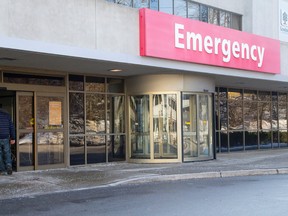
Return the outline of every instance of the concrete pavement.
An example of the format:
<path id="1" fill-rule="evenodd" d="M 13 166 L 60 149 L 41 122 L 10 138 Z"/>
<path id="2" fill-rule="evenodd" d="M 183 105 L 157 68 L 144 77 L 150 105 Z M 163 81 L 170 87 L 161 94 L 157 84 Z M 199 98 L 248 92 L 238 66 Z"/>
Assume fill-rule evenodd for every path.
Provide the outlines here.
<path id="1" fill-rule="evenodd" d="M 244 152 L 224 154 L 218 154 L 216 160 L 186 163 L 170 164 L 135 164 L 124 162 L 110 163 L 81 166 L 50 170 L 18 172 L 14 172 L 12 176 L 0 176 L 0 200 L 5 199 L 27 197 L 31 197 L 42 194 L 49 193 L 53 193 L 76 190 L 83 190 L 91 188 L 106 187 L 111 187 L 123 184 L 140 184 L 144 182 L 169 181 L 199 178 L 214 178 L 238 176 L 257 175 L 265 175 L 288 174 L 288 149 L 276 149 L 278 150 Z"/>

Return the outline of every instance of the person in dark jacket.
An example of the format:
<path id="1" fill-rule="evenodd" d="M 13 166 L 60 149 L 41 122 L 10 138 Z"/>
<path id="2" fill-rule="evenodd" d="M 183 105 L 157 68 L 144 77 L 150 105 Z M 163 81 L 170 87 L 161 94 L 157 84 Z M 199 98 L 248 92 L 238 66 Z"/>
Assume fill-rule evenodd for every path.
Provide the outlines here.
<path id="1" fill-rule="evenodd" d="M 8 175 L 12 175 L 12 165 L 11 154 L 11 150 L 10 143 L 11 145 L 15 144 L 15 129 L 12 121 L 10 115 L 6 112 L 4 110 L 0 109 L 0 166 L 1 172 L 7 172 Z"/>

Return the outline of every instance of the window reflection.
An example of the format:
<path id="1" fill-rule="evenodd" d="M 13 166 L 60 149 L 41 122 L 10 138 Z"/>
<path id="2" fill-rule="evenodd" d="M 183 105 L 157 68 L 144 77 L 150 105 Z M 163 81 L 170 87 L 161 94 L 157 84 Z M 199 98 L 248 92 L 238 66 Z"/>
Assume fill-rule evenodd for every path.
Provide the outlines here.
<path id="1" fill-rule="evenodd" d="M 34 162 L 33 151 L 33 145 L 34 141 L 33 133 L 20 133 L 19 136 L 19 160 L 20 166 L 30 166 L 34 165 L 33 160 Z"/>
<path id="2" fill-rule="evenodd" d="M 126 155 L 125 140 L 125 136 L 123 135 L 111 135 L 113 136 L 108 136 L 108 161 L 122 161 L 126 159 L 125 157 Z"/>
<path id="3" fill-rule="evenodd" d="M 78 165 L 85 164 L 85 147 L 84 136 L 73 136 L 69 138 L 70 148 L 70 165 Z"/>
<path id="4" fill-rule="evenodd" d="M 150 158 L 150 137 L 149 130 L 150 126 L 149 119 L 150 114 L 149 107 L 149 96 L 147 95 L 143 95 L 141 96 L 131 96 L 130 99 L 130 111 L 131 141 L 131 145 L 132 157 L 135 158 Z"/>
<path id="5" fill-rule="evenodd" d="M 164 157 L 173 158 L 177 158 L 177 114 L 177 109 L 176 111 L 177 106 L 176 95 L 168 95 L 153 95 L 153 128 L 154 150 L 155 158 L 166 158 Z"/>
<path id="6" fill-rule="evenodd" d="M 87 94 L 86 97 L 86 132 L 91 133 L 91 132 L 104 133 L 106 132 L 105 128 L 106 124 L 105 107 L 105 95 L 95 94 Z"/>
<path id="7" fill-rule="evenodd" d="M 166 1 L 160 0 L 159 3 L 159 11 L 164 12 L 169 14 L 173 14 L 173 1 L 171 0 L 164 0 Z"/>
<path id="8" fill-rule="evenodd" d="M 63 132 L 43 132 L 37 134 L 38 157 L 38 164 L 40 165 L 57 164 L 64 163 L 64 145 Z"/>
<path id="9" fill-rule="evenodd" d="M 71 134 L 85 133 L 84 132 L 84 94 L 82 93 L 70 93 L 69 96 L 69 130 Z"/>
<path id="10" fill-rule="evenodd" d="M 174 0 L 174 15 L 180 16 L 186 18 L 187 16 L 187 7 L 186 0 Z"/>
<path id="11" fill-rule="evenodd" d="M 107 133 L 125 133 L 125 100 L 124 96 L 109 96 L 107 102 Z"/>
<path id="12" fill-rule="evenodd" d="M 87 155 L 87 164 L 94 163 L 106 162 L 106 140 L 105 136 L 101 135 L 103 136 L 86 136 Z"/>

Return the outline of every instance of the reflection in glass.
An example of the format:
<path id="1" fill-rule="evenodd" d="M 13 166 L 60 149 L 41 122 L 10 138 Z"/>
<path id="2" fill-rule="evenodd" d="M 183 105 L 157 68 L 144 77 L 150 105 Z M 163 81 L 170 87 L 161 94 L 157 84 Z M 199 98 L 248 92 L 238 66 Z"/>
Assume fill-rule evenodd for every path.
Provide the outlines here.
<path id="1" fill-rule="evenodd" d="M 188 1 L 188 18 L 195 20 L 200 20 L 200 6 L 199 4 Z"/>
<path id="2" fill-rule="evenodd" d="M 243 113 L 242 104 L 242 100 L 229 100 L 228 104 L 229 108 L 229 129 L 232 130 L 239 130 L 243 129 Z"/>
<path id="3" fill-rule="evenodd" d="M 159 0 L 159 11 L 164 12 L 169 14 L 173 14 L 173 1 L 171 0 L 164 0 L 166 1 L 161 0 L 160 2 Z"/>
<path id="4" fill-rule="evenodd" d="M 259 127 L 257 127 L 261 130 L 263 129 L 270 130 L 271 128 L 271 103 L 269 102 L 259 102 L 258 104 L 259 122 Z"/>
<path id="5" fill-rule="evenodd" d="M 174 15 L 180 16 L 185 18 L 187 17 L 186 10 L 187 12 L 187 7 L 186 0 L 174 0 Z"/>
<path id="6" fill-rule="evenodd" d="M 154 158 L 177 158 L 177 106 L 176 95 L 168 95 L 165 94 L 161 95 L 153 95 L 153 129 L 154 151 Z"/>
<path id="7" fill-rule="evenodd" d="M 220 24 L 219 19 L 219 11 L 218 9 L 210 8 L 209 7 L 208 14 L 209 23 L 213 24 L 218 25 Z"/>
<path id="8" fill-rule="evenodd" d="M 86 94 L 86 132 L 91 133 L 89 132 L 105 133 L 105 124 L 106 120 L 105 113 L 105 95 L 95 94 Z"/>
<path id="9" fill-rule="evenodd" d="M 108 96 L 107 101 L 107 133 L 125 133 L 125 97 L 123 96 Z"/>
<path id="10" fill-rule="evenodd" d="M 63 132 L 43 132 L 37 134 L 38 157 L 38 164 L 40 165 L 57 164 L 64 163 L 64 145 Z"/>
<path id="11" fill-rule="evenodd" d="M 271 131 L 261 131 L 259 132 L 260 142 L 260 148 L 263 149 L 272 148 L 271 137 Z"/>
<path id="12" fill-rule="evenodd" d="M 258 94 L 258 99 L 261 101 L 271 101 L 271 92 L 261 91 L 259 91 Z"/>
<path id="13" fill-rule="evenodd" d="M 220 26 L 221 26 L 225 27 L 230 28 L 231 24 L 231 13 L 224 11 L 220 11 Z"/>
<path id="14" fill-rule="evenodd" d="M 30 166 L 34 165 L 33 149 L 33 145 L 34 141 L 33 133 L 20 133 L 19 136 L 19 160 L 20 166 Z"/>
<path id="15" fill-rule="evenodd" d="M 159 7 L 159 3 L 158 5 L 159 1 L 158 3 L 159 0 L 150 0 L 150 9 L 158 11 Z"/>
<path id="16" fill-rule="evenodd" d="M 207 156 L 212 156 L 212 121 L 212 110 L 211 95 L 205 94 L 182 94 L 182 112 L 183 142 L 183 146 L 184 160 L 194 157 Z"/>
<path id="17" fill-rule="evenodd" d="M 257 100 L 257 91 L 255 90 L 246 90 L 245 88 L 244 93 L 243 97 L 245 97 L 242 99 L 246 100 L 253 101 Z"/>
<path id="18" fill-rule="evenodd" d="M 88 164 L 95 163 L 106 162 L 106 140 L 104 135 L 100 135 L 102 136 L 86 136 L 87 154 L 87 162 Z"/>
<path id="19" fill-rule="evenodd" d="M 125 159 L 126 151 L 125 136 L 123 135 L 111 135 L 113 136 L 108 136 L 108 142 L 107 140 L 108 146 L 108 160 L 109 162 L 116 161 L 124 161 L 126 158 Z"/>
<path id="20" fill-rule="evenodd" d="M 84 133 L 84 94 L 82 93 L 70 93 L 69 96 L 69 130 L 70 134 Z"/>
<path id="21" fill-rule="evenodd" d="M 91 77 L 87 76 L 86 78 L 85 89 L 86 91 L 99 92 L 105 92 L 105 78 L 99 77 Z"/>
<path id="22" fill-rule="evenodd" d="M 234 132 L 234 131 L 229 133 L 230 149 L 231 153 L 233 151 L 242 151 L 244 150 L 243 139 L 243 134 L 242 130 L 241 132 Z"/>
<path id="23" fill-rule="evenodd" d="M 130 119 L 131 143 L 131 147 L 132 157 L 135 158 L 150 158 L 150 137 L 149 132 L 150 124 L 149 119 L 150 114 L 149 107 L 149 96 L 147 95 L 140 95 L 138 96 L 131 96 L 130 99 Z"/>
<path id="24" fill-rule="evenodd" d="M 200 21 L 208 23 L 208 7 L 205 5 L 200 5 Z"/>
<path id="25" fill-rule="evenodd" d="M 198 140 L 200 145 L 199 148 L 200 155 L 204 155 L 209 156 L 211 153 L 212 137 L 211 133 L 212 129 L 212 121 L 211 110 L 209 100 L 210 99 L 211 101 L 211 95 L 210 98 L 207 96 L 209 95 L 199 95 L 199 121 L 198 119 L 199 127 Z"/>
<path id="26" fill-rule="evenodd" d="M 258 135 L 257 131 L 253 132 L 254 131 L 246 131 L 245 134 L 245 150 L 254 150 L 258 149 Z"/>
<path id="27" fill-rule="evenodd" d="M 18 120 L 19 125 L 19 129 L 33 129 L 34 124 L 33 109 L 33 96 L 28 96 L 20 95 L 18 98 L 19 106 L 21 109 L 21 115 L 19 115 L 19 122 Z"/>
<path id="28" fill-rule="evenodd" d="M 287 130 L 280 130 L 279 133 L 279 142 L 280 148 L 283 147 L 288 147 L 288 137 Z"/>
<path id="29" fill-rule="evenodd" d="M 4 75 L 4 82 L 9 83 L 28 84 L 36 85 L 55 86 L 65 86 L 65 82 L 64 77 L 60 76 L 46 76 L 38 75 L 24 74 L 20 74 L 14 73 L 4 72 L 3 77 Z"/>
<path id="30" fill-rule="evenodd" d="M 133 0 L 133 7 L 136 8 L 148 8 L 149 6 L 149 0 Z"/>
<path id="31" fill-rule="evenodd" d="M 220 133 L 221 148 L 221 152 L 227 152 L 229 151 L 228 144 L 228 133 L 224 131 Z"/>
<path id="32" fill-rule="evenodd" d="M 73 137 L 71 136 L 69 140 L 70 146 L 70 165 L 80 165 L 85 164 L 85 147 L 84 136 L 77 136 Z"/>
<path id="33" fill-rule="evenodd" d="M 82 91 L 84 90 L 84 76 L 74 75 L 69 75 L 69 90 Z"/>
<path id="34" fill-rule="evenodd" d="M 124 93 L 124 80 L 121 79 L 109 78 L 107 80 L 107 91 L 111 93 Z"/>
<path id="35" fill-rule="evenodd" d="M 183 94 L 182 99 L 182 117 L 183 137 L 183 149 L 184 157 L 198 157 L 198 150 L 197 123 L 197 103 L 196 101 L 197 95 L 195 95 Z"/>
<path id="36" fill-rule="evenodd" d="M 228 94 L 228 99 L 236 100 L 240 101 L 238 100 L 242 100 L 242 90 L 240 89 L 229 89 Z"/>
<path id="37" fill-rule="evenodd" d="M 54 97 L 38 96 L 37 99 L 37 128 L 40 129 L 62 129 L 63 127 L 63 111 L 64 105 L 63 107 L 64 102 L 64 98 L 62 97 Z M 52 105 L 55 104 L 59 107 L 52 110 L 51 105 Z M 52 120 L 51 116 L 51 113 L 54 113 L 56 116 Z"/>
<path id="38" fill-rule="evenodd" d="M 224 100 L 219 102 L 220 108 L 219 106 L 220 114 L 220 130 L 224 130 L 224 131 L 228 130 L 228 104 L 227 106 L 228 102 Z"/>
<path id="39" fill-rule="evenodd" d="M 258 119 L 257 106 L 257 102 L 253 102 L 247 101 L 244 104 L 244 129 L 247 130 L 257 130 L 258 128 Z"/>
<path id="40" fill-rule="evenodd" d="M 272 109 L 271 111 L 272 115 L 271 113 L 272 121 L 272 129 L 276 129 L 277 131 L 278 127 L 278 105 L 277 101 L 275 102 L 274 100 L 272 103 Z"/>
<path id="41" fill-rule="evenodd" d="M 273 137 L 273 142 L 272 147 L 275 148 L 279 148 L 279 142 L 278 131 L 274 131 L 272 132 L 273 136 L 272 139 Z"/>

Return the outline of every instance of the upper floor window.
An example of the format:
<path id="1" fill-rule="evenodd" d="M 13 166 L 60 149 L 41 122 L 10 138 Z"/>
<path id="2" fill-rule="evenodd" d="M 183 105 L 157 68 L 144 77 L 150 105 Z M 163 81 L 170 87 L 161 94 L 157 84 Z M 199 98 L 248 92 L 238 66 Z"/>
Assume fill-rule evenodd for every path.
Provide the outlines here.
<path id="1" fill-rule="evenodd" d="M 159 11 L 171 14 L 204 22 L 221 26 L 238 30 L 242 30 L 242 17 L 241 15 L 230 12 L 220 9 L 212 7 L 196 2 L 188 0 L 106 0 L 112 2 L 123 5 L 136 8 L 148 8 Z"/>

